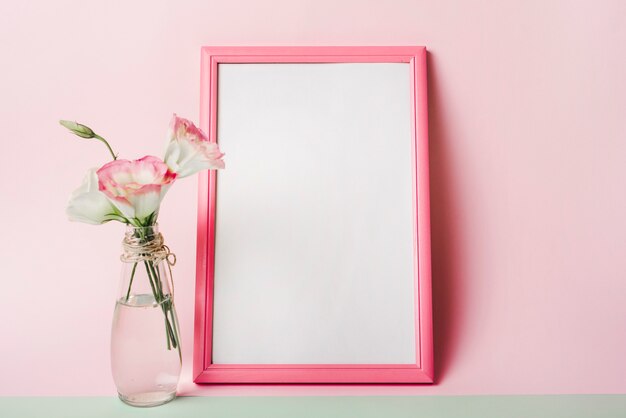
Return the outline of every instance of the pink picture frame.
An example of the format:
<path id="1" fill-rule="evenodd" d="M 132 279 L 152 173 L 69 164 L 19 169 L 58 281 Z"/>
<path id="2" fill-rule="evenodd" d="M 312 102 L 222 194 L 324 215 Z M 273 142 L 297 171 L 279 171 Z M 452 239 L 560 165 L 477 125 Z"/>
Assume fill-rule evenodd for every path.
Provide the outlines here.
<path id="1" fill-rule="evenodd" d="M 197 248 L 193 369 L 194 382 L 207 384 L 242 383 L 432 383 L 434 378 L 433 361 L 433 331 L 432 326 L 429 192 L 426 48 L 421 46 L 400 46 L 396 47 L 203 47 L 201 51 L 201 85 L 200 124 L 212 142 L 217 142 L 218 65 L 222 63 L 406 63 L 410 65 L 411 78 L 412 158 L 414 226 L 413 236 L 414 250 L 414 286 L 416 363 L 408 364 L 216 364 L 212 361 L 214 261 L 216 228 L 216 171 L 201 173 L 199 184 Z"/>

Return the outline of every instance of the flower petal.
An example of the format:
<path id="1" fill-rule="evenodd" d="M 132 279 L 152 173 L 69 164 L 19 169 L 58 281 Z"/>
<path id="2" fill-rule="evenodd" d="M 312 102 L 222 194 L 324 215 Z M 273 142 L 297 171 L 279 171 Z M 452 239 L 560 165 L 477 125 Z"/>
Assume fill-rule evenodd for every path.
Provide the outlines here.
<path id="1" fill-rule="evenodd" d="M 221 169 L 225 167 L 222 158 L 224 154 L 220 152 L 218 145 L 209 141 L 205 134 L 191 122 L 174 114 L 170 126 L 168 134 L 170 138 L 170 142 L 167 147 L 164 160 L 170 169 L 177 174 L 180 179 L 191 175 L 206 169 Z"/>
<path id="2" fill-rule="evenodd" d="M 135 218 L 142 220 L 148 217 L 154 213 L 158 213 L 161 202 L 170 186 L 153 185 L 145 185 L 139 190 L 129 196 L 129 201 L 135 211 Z"/>
<path id="3" fill-rule="evenodd" d="M 132 161 L 126 160 L 118 160 L 107 163 L 97 171 L 98 183 L 98 189 L 104 193 L 124 216 L 139 224 L 144 224 L 149 216 L 158 212 L 160 203 L 164 195 L 177 176 L 161 159 L 153 156 L 146 156 L 137 160 Z M 147 221 L 156 220 L 155 216 Z"/>
<path id="4" fill-rule="evenodd" d="M 98 191 L 97 183 L 96 169 L 90 169 L 86 175 L 80 187 L 73 192 L 66 210 L 67 215 L 70 220 L 92 224 L 101 224 L 113 220 L 117 220 L 123 222 L 127 221 L 111 202 L 104 193 Z"/>

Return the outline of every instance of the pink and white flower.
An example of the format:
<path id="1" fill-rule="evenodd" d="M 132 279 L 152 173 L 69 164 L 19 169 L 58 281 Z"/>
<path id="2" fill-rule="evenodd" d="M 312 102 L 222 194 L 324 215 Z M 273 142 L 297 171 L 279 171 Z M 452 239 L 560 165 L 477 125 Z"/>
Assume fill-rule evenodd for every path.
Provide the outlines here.
<path id="1" fill-rule="evenodd" d="M 168 135 L 169 141 L 164 160 L 168 167 L 181 178 L 189 176 L 206 169 L 223 169 L 225 166 L 222 158 L 224 154 L 220 152 L 218 145 L 209 141 L 205 134 L 190 121 L 174 114 L 170 123 Z"/>
<path id="2" fill-rule="evenodd" d="M 66 210 L 69 220 L 87 223 L 97 225 L 113 220 L 126 222 L 125 218 L 122 214 L 111 202 L 104 193 L 100 192 L 98 186 L 98 179 L 95 168 L 88 171 L 80 187 L 74 191 L 71 197 Z"/>
<path id="3" fill-rule="evenodd" d="M 105 194 L 116 208 L 133 224 L 143 225 L 152 223 L 158 214 L 160 203 L 171 185 L 177 178 L 177 174 L 169 169 L 168 165 L 158 158 L 153 156 L 146 156 L 137 160 L 115 160 L 106 164 L 97 171 L 99 190 Z"/>
<path id="4" fill-rule="evenodd" d="M 113 159 L 99 169 L 90 170 L 80 188 L 73 192 L 67 208 L 67 214 L 70 220 L 94 224 L 99 224 L 114 220 L 137 226 L 147 226 L 156 224 L 161 201 L 175 180 L 192 175 L 202 170 L 224 168 L 223 155 L 216 143 L 211 143 L 203 132 L 187 119 L 177 117 L 174 113 L 170 125 L 168 135 L 169 141 L 164 160 L 149 155 L 137 160 L 120 160 L 107 141 L 86 125 L 64 120 L 59 121 L 62 125 L 81 138 L 94 138 L 105 144 Z"/>

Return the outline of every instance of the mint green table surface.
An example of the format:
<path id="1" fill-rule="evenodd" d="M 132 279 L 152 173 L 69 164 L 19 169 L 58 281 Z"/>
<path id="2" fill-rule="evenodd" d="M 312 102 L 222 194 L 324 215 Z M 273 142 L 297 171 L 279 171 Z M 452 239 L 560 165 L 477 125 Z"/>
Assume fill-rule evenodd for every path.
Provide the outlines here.
<path id="1" fill-rule="evenodd" d="M 384 418 L 406 417 L 479 418 L 543 418 L 574 418 L 581 417 L 604 418 L 626 418 L 626 395 L 547 395 L 543 396 L 482 396 L 354 397 L 181 397 L 168 404 L 153 408 L 133 408 L 125 405 L 114 397 L 0 397 L 0 418 L 23 417 L 81 417 L 164 417 L 173 418 L 196 417 L 234 417 L 303 418 L 310 417 L 331 418 L 335 417 Z"/>

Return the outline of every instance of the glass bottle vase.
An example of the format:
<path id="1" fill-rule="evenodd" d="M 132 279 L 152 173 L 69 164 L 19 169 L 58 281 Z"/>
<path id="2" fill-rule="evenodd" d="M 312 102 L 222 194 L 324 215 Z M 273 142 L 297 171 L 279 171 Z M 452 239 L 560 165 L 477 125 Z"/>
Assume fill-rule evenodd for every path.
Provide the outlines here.
<path id="1" fill-rule="evenodd" d="M 121 282 L 114 313 L 111 338 L 111 363 L 113 377 L 120 399 L 129 405 L 146 407 L 160 405 L 175 399 L 182 363 L 178 321 L 173 299 L 173 285 L 171 279 L 171 267 L 176 259 L 163 244 L 163 239 L 158 230 L 158 225 L 145 227 L 127 227 L 123 243 L 122 267 Z"/>

